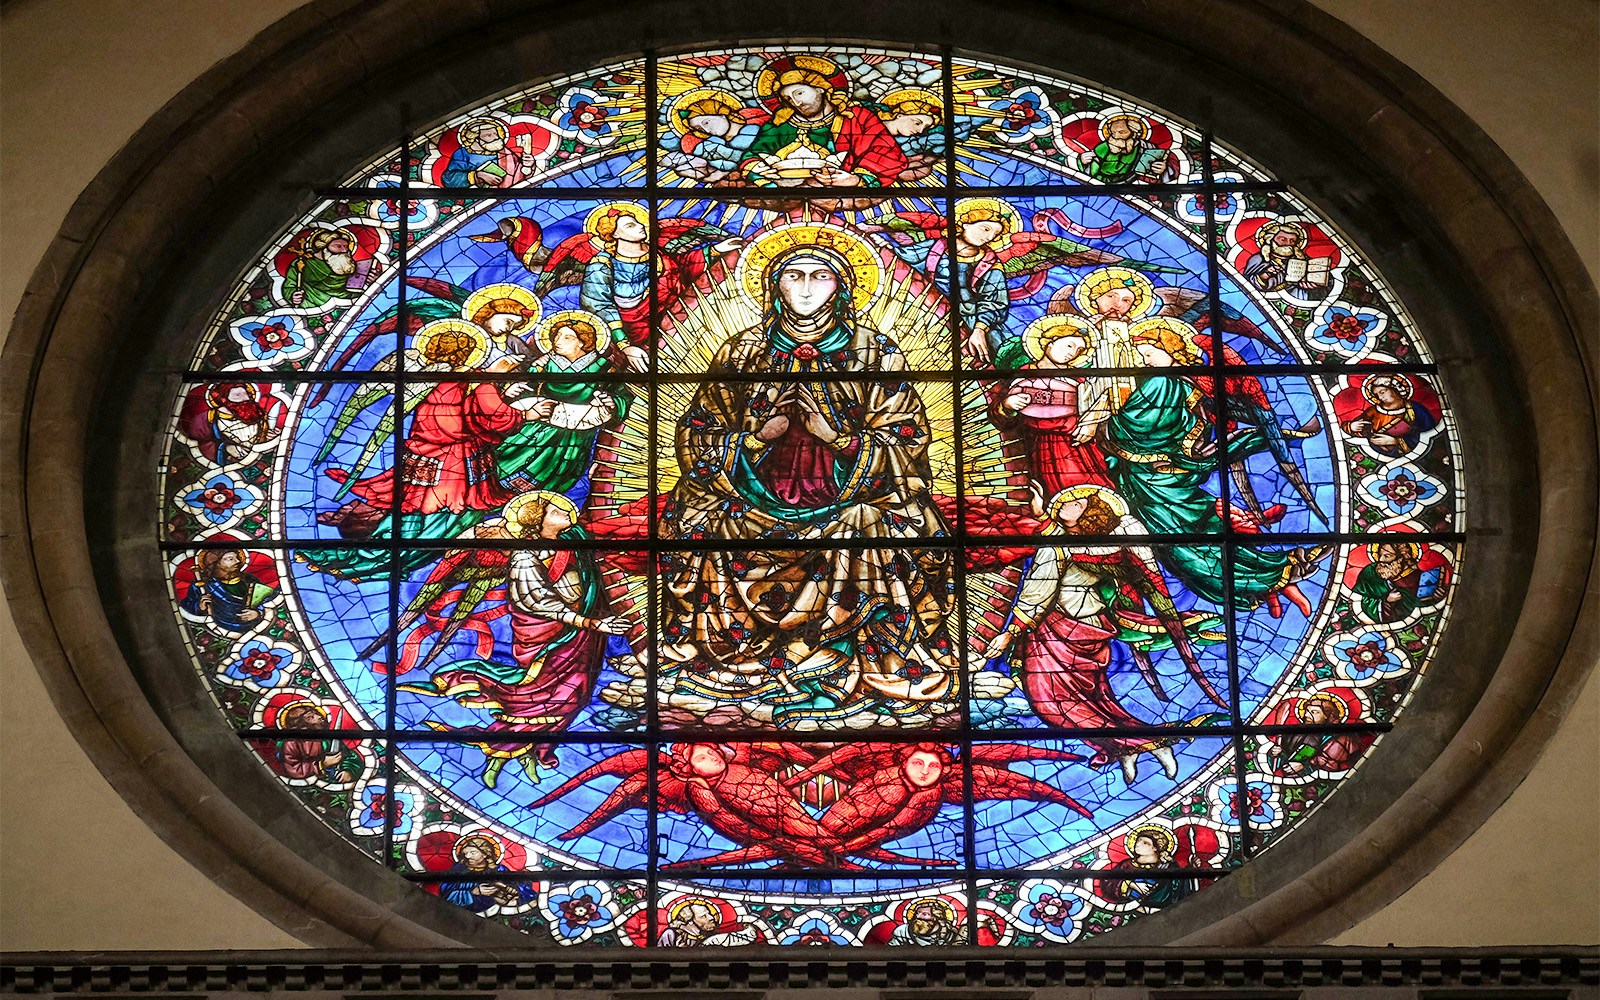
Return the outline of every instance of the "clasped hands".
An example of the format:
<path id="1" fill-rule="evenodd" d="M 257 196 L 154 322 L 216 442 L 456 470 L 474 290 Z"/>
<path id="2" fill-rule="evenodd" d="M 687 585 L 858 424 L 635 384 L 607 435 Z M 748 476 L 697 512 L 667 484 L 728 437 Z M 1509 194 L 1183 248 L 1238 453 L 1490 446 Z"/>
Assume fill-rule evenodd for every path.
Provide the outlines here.
<path id="1" fill-rule="evenodd" d="M 841 430 L 833 426 L 812 394 L 802 385 L 791 385 L 779 391 L 776 387 L 767 390 L 767 396 L 775 413 L 753 432 L 760 441 L 769 443 L 783 436 L 791 425 L 791 413 L 798 417 L 807 432 L 825 444 L 832 444 L 844 435 Z"/>

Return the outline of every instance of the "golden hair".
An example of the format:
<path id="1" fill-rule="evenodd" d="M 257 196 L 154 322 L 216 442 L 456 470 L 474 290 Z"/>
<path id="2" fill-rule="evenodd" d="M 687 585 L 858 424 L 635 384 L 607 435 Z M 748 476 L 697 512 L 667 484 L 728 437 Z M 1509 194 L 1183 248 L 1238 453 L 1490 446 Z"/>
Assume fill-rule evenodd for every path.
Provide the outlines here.
<path id="1" fill-rule="evenodd" d="M 1180 321 L 1173 320 L 1169 317 L 1157 317 L 1137 324 L 1131 329 L 1129 339 L 1132 344 L 1150 344 L 1158 347 L 1168 354 L 1179 364 L 1198 365 L 1203 361 L 1195 344 L 1186 334 Z"/>
<path id="2" fill-rule="evenodd" d="M 472 314 L 470 321 L 483 327 L 493 315 L 504 314 L 513 315 L 521 317 L 520 321 L 514 329 L 519 330 L 526 326 L 537 314 L 537 310 L 530 309 L 519 301 L 509 298 L 496 298 L 486 303 Z"/>
<path id="3" fill-rule="evenodd" d="M 572 330 L 586 350 L 592 351 L 596 350 L 598 339 L 598 332 L 593 324 L 583 320 L 560 321 L 554 329 L 564 326 Z"/>
<path id="4" fill-rule="evenodd" d="M 1306 708 L 1313 704 L 1318 704 L 1322 705 L 1331 723 L 1339 723 L 1345 721 L 1349 713 L 1349 708 L 1341 699 L 1325 691 L 1316 693 L 1303 700 L 1297 708 L 1296 715 L 1303 722 Z"/>
<path id="5" fill-rule="evenodd" d="M 686 122 L 691 118 L 699 116 L 731 116 L 740 111 L 738 107 L 727 103 L 724 99 L 716 97 L 705 97 L 691 103 L 679 110 L 680 118 Z"/>
<path id="6" fill-rule="evenodd" d="M 445 363 L 454 368 L 464 367 L 480 345 L 473 337 L 457 331 L 445 329 L 428 339 L 422 347 L 423 358 L 430 363 Z"/>
<path id="7" fill-rule="evenodd" d="M 956 214 L 956 221 L 960 226 L 978 222 L 989 221 L 1000 223 L 1004 226 L 1009 222 L 1004 213 L 991 206 L 978 204 L 965 206 L 959 209 Z"/>
<path id="8" fill-rule="evenodd" d="M 1096 535 L 1110 534 L 1120 523 L 1121 516 L 1098 494 L 1090 494 L 1086 499 L 1085 509 L 1075 525 L 1076 533 Z"/>

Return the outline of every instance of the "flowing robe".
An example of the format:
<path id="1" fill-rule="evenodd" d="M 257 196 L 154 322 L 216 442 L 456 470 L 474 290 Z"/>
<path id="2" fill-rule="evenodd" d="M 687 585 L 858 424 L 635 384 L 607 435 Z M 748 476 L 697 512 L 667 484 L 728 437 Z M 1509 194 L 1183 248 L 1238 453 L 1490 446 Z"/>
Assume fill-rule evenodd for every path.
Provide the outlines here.
<path id="1" fill-rule="evenodd" d="M 555 399 L 556 409 L 548 419 L 531 418 L 505 438 L 496 453 L 501 487 L 512 494 L 538 489 L 562 493 L 581 506 L 588 494 L 587 484 L 597 439 L 602 428 L 621 425 L 631 400 L 626 390 L 620 387 L 601 388 L 593 384 L 554 381 L 533 386 L 531 394 L 513 399 L 512 406 L 521 410 L 538 397 Z M 533 363 L 531 371 L 561 374 L 600 372 L 607 367 L 607 361 L 592 352 L 572 363 L 554 354 L 543 355 Z"/>
<path id="2" fill-rule="evenodd" d="M 963 290 L 958 305 L 963 326 L 969 331 L 981 324 L 986 328 L 985 337 L 992 352 L 997 352 L 1007 337 L 1006 322 L 1010 307 L 1010 295 L 1005 274 L 995 253 L 987 249 L 972 259 L 948 253 L 948 241 L 942 238 L 920 240 L 908 245 L 889 243 L 889 249 L 906 262 L 920 269 L 942 291 L 949 289 L 951 259 L 955 258 L 957 278 Z"/>
<path id="3" fill-rule="evenodd" d="M 479 659 L 456 661 L 436 672 L 430 686 L 401 685 L 401 689 L 431 696 L 448 695 L 464 707 L 488 710 L 494 719 L 486 728 L 491 733 L 522 733 L 565 729 L 589 701 L 608 646 L 603 633 L 584 627 L 585 621 L 609 616 L 609 607 L 592 553 L 568 550 L 540 551 L 519 550 L 510 556 L 509 597 L 513 643 L 511 662 Z M 512 758 L 536 752 L 547 762 L 552 759 L 550 749 L 522 743 L 492 743 L 478 744 L 489 757 Z M 587 537 L 580 529 L 570 528 L 562 537 L 579 539 Z"/>
<path id="4" fill-rule="evenodd" d="M 1098 445 L 1092 441 L 1079 444 L 1072 437 L 1092 408 L 1089 398 L 1095 387 L 1091 380 L 1072 377 L 1026 376 L 1007 384 L 1002 383 L 991 395 L 990 415 L 1000 430 L 1018 433 L 1028 455 L 1035 478 L 1039 481 L 1047 498 L 1069 487 L 1084 484 L 1111 486 L 1106 460 Z M 1014 413 L 1004 406 L 1005 397 L 1018 391 L 1030 394 L 1030 402 Z"/>
<path id="5" fill-rule="evenodd" d="M 866 186 L 892 185 L 909 163 L 906 154 L 871 107 L 857 105 L 814 122 L 792 115 L 782 121 L 763 124 L 748 150 L 743 166 L 759 161 L 759 154 L 777 154 L 803 137 L 812 145 L 831 152 L 842 154 L 841 169 L 858 175 Z"/>
<path id="6" fill-rule="evenodd" d="M 662 515 L 661 536 L 670 539 L 850 541 L 946 534 L 948 529 L 930 495 L 929 423 L 917 389 L 895 376 L 905 361 L 889 338 L 838 326 L 814 345 L 798 345 L 776 327 L 739 334 L 724 345 L 675 433 L 681 476 Z M 799 724 L 826 722 L 867 710 L 912 715 L 927 702 L 954 698 L 955 667 L 945 619 L 951 612 L 950 556 L 941 551 L 881 548 L 850 550 L 766 550 L 673 553 L 665 560 L 665 668 L 683 692 L 722 702 L 762 701 Z M 790 386 L 811 394 L 842 434 L 830 447 L 808 433 L 794 411 L 787 434 L 764 446 L 752 434 L 777 412 L 772 399 Z M 841 382 L 802 381 L 809 372 L 884 371 L 884 381 Z M 772 382 L 717 381 L 718 373 L 771 373 Z"/>
<path id="7" fill-rule="evenodd" d="M 1199 454 L 1209 424 L 1201 409 L 1203 394 L 1186 379 L 1173 375 L 1143 377 L 1128 399 L 1102 425 L 1107 462 L 1117 491 L 1125 498 L 1140 521 L 1155 533 L 1221 534 L 1216 497 L 1202 489 L 1206 479 L 1233 457 L 1239 457 L 1264 447 L 1258 430 L 1233 438 L 1231 456 Z M 1234 553 L 1234 603 L 1241 608 L 1250 609 L 1290 581 L 1291 570 L 1287 552 L 1239 546 Z M 1194 594 L 1217 605 L 1223 601 L 1223 560 L 1220 545 L 1184 544 L 1162 547 L 1157 554 L 1163 565 Z"/>
<path id="8" fill-rule="evenodd" d="M 501 487 L 494 452 L 506 436 L 522 424 L 525 416 L 506 402 L 498 385 L 487 383 L 446 382 L 434 387 L 417 407 L 406 439 L 404 462 L 399 471 L 401 522 L 406 536 L 433 539 L 454 538 L 481 521 L 515 495 Z M 296 555 L 318 570 L 353 579 L 387 577 L 392 562 L 387 549 L 351 549 Z M 396 471 L 385 471 L 350 484 L 350 492 L 380 511 L 388 512 L 394 503 Z M 404 575 L 437 557 L 428 550 L 408 550 L 400 554 L 399 569 Z M 392 534 L 392 517 L 383 517 L 370 537 L 387 538 Z"/>
<path id="9" fill-rule="evenodd" d="M 201 606 L 205 597 L 210 599 L 209 618 L 214 625 L 230 632 L 240 633 L 248 631 L 261 623 L 261 618 L 247 621 L 240 616 L 244 611 L 256 611 L 279 592 L 251 573 L 242 573 L 233 580 L 223 580 L 213 577 L 195 581 L 179 605 L 190 614 L 201 615 L 208 613 Z"/>
<path id="10" fill-rule="evenodd" d="M 1016 622 L 1024 626 L 1021 685 L 1037 715 L 1051 726 L 1079 728 L 1143 727 L 1151 724 L 1127 712 L 1114 696 L 1108 677 L 1112 640 L 1130 638 L 1111 605 L 1118 600 L 1120 585 L 1098 562 L 1115 563 L 1125 558 L 1119 550 L 1097 547 L 1078 554 L 1055 548 L 1038 549 L 1023 579 L 1013 612 Z M 1083 741 L 1097 750 L 1089 765 L 1101 769 L 1123 756 L 1140 753 L 1170 744 L 1172 740 L 1137 737 L 1087 737 Z"/>

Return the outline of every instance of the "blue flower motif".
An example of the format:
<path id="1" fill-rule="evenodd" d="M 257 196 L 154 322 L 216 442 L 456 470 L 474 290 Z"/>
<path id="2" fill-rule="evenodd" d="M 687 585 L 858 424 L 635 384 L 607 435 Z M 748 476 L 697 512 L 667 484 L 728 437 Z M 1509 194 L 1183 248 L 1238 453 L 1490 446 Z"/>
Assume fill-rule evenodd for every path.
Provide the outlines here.
<path id="1" fill-rule="evenodd" d="M 295 662 L 295 651 L 288 646 L 272 645 L 263 639 L 253 639 L 240 646 L 224 671 L 224 676 L 244 685 L 262 689 L 273 688 L 282 685 Z"/>
<path id="2" fill-rule="evenodd" d="M 229 473 L 217 473 L 202 483 L 191 487 L 180 496 L 180 504 L 215 526 L 222 526 L 230 523 L 243 513 L 261 502 L 262 494 L 254 488 L 245 484 Z"/>
<path id="3" fill-rule="evenodd" d="M 1003 141 L 1015 144 L 1026 142 L 1032 137 L 1052 134 L 1057 125 L 1057 116 L 1045 94 L 1036 87 L 1029 86 L 1014 90 L 1009 96 L 990 101 L 987 106 L 989 110 L 1000 112 L 1003 118 L 995 130 Z"/>
<path id="4" fill-rule="evenodd" d="M 364 787 L 353 820 L 358 832 L 381 832 L 384 827 L 386 813 L 389 808 L 390 794 L 386 785 L 381 782 L 375 782 Z M 395 808 L 395 835 L 404 835 L 410 833 L 415 800 L 413 793 L 402 790 L 393 793 Z"/>
<path id="5" fill-rule="evenodd" d="M 1065 890 L 1058 885 L 1045 882 L 1037 882 L 1026 887 L 1016 913 L 1018 918 L 1036 930 L 1048 930 L 1052 935 L 1064 938 L 1073 935 L 1078 920 L 1089 907 L 1083 898 Z"/>
<path id="6" fill-rule="evenodd" d="M 1245 814 L 1252 826 L 1275 826 L 1279 820 L 1279 815 L 1276 786 L 1264 781 L 1248 781 L 1242 789 L 1229 778 L 1211 786 L 1210 793 L 1213 815 L 1216 820 L 1230 826 L 1242 826 L 1241 812 Z"/>
<path id="7" fill-rule="evenodd" d="M 612 137 L 615 132 L 615 125 L 607 119 L 621 109 L 605 106 L 597 93 L 586 88 L 574 87 L 561 94 L 557 127 L 568 132 L 576 132 L 590 141 L 601 141 Z"/>
<path id="8" fill-rule="evenodd" d="M 1362 492 L 1376 504 L 1387 509 L 1393 515 L 1406 515 L 1437 500 L 1443 494 L 1442 484 L 1427 474 L 1402 465 L 1390 469 L 1385 473 L 1365 479 L 1361 485 Z"/>
<path id="9" fill-rule="evenodd" d="M 563 938 L 574 941 L 588 938 L 594 930 L 614 920 L 609 889 L 590 883 L 578 883 L 563 887 L 558 887 L 549 896 L 546 909 L 556 924 L 557 933 Z"/>
<path id="10" fill-rule="evenodd" d="M 809 913 L 789 928 L 779 943 L 785 946 L 824 946 L 835 945 L 842 946 L 852 944 L 827 916 L 816 913 Z"/>
<path id="11" fill-rule="evenodd" d="M 231 325 L 231 334 L 243 348 L 245 355 L 255 361 L 292 360 L 308 355 L 312 349 L 311 334 L 300 316 L 285 312 L 243 319 Z"/>
<path id="12" fill-rule="evenodd" d="M 1335 304 L 1328 307 L 1310 333 L 1312 341 L 1321 347 L 1348 356 L 1360 354 L 1370 347 L 1375 337 L 1385 326 L 1386 320 L 1382 313 L 1367 309 L 1359 309 L 1342 304 Z"/>
<path id="13" fill-rule="evenodd" d="M 1345 636 L 1332 642 L 1337 667 L 1343 675 L 1354 681 L 1361 681 L 1393 671 L 1397 664 L 1404 666 L 1403 661 L 1398 660 L 1385 635 L 1369 631 L 1357 636 Z"/>

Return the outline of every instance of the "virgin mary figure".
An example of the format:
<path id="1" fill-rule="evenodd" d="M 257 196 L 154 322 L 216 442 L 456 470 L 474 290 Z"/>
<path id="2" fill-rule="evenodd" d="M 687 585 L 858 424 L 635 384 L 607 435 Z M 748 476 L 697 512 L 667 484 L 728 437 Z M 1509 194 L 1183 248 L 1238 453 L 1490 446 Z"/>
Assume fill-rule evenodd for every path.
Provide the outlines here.
<path id="1" fill-rule="evenodd" d="M 854 725 L 918 725 L 954 708 L 956 668 L 946 622 L 951 612 L 951 567 L 948 552 L 882 544 L 884 540 L 946 535 L 949 530 L 930 494 L 930 423 L 917 388 L 898 375 L 906 365 L 895 340 L 858 319 L 881 279 L 876 256 L 860 238 L 837 226 L 794 222 L 747 244 L 739 276 L 744 290 L 764 307 L 758 325 L 730 336 L 715 353 L 705 382 L 677 424 L 675 442 L 681 476 L 662 514 L 662 538 L 707 541 L 707 550 L 670 554 L 664 563 L 663 693 L 669 703 L 703 717 L 730 705 L 741 719 L 792 728 L 818 728 L 852 717 Z"/>

